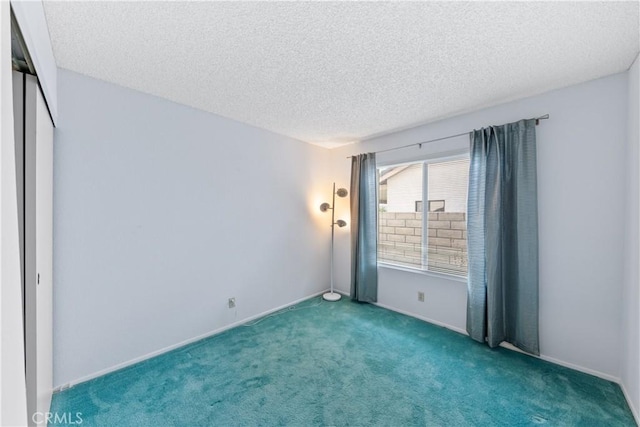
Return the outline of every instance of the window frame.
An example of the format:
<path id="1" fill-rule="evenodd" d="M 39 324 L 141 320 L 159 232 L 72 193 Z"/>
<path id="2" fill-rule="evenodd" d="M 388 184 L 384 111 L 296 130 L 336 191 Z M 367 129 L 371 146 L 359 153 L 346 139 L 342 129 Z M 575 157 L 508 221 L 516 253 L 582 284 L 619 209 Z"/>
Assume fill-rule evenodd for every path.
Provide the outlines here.
<path id="1" fill-rule="evenodd" d="M 423 204 L 422 227 L 423 231 L 421 244 L 423 249 L 422 258 L 422 264 L 427 267 L 421 268 L 404 265 L 396 264 L 392 262 L 377 259 L 377 266 L 385 268 L 403 271 L 458 281 L 467 283 L 468 273 L 463 276 L 455 274 L 428 270 L 428 222 L 429 212 L 424 210 L 426 199 L 428 207 L 428 164 L 441 163 L 450 161 L 470 159 L 470 152 L 467 148 L 446 153 L 437 153 L 410 160 L 397 162 L 381 162 L 376 165 L 378 171 L 383 168 L 417 164 L 422 163 L 422 192 Z M 377 212 L 379 218 L 379 210 L 380 200 L 377 200 Z M 377 238 L 380 232 L 378 224 Z"/>

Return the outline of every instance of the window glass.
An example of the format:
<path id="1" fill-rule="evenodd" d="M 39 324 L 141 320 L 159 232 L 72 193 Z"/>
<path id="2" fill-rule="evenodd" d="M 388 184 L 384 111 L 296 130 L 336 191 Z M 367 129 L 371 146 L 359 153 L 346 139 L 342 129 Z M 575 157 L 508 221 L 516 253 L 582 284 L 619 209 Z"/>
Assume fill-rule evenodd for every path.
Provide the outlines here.
<path id="1" fill-rule="evenodd" d="M 422 162 L 379 168 L 380 195 L 384 191 L 384 198 L 380 197 L 379 214 L 378 258 L 380 262 L 461 276 L 466 276 L 467 272 L 466 209 L 469 161 L 467 157 L 453 160 Z M 424 213 L 424 205 L 428 209 Z M 425 236 L 424 229 L 428 230 Z"/>

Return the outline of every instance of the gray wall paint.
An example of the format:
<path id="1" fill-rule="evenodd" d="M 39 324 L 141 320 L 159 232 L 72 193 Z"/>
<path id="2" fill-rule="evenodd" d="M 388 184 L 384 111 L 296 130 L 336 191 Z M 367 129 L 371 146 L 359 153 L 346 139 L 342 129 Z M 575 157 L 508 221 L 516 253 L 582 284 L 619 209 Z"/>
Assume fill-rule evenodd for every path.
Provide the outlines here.
<path id="1" fill-rule="evenodd" d="M 328 285 L 328 226 L 316 212 L 319 199 L 330 196 L 328 170 L 329 151 L 227 119 L 64 70 L 59 70 L 59 121 L 55 137 L 54 216 L 54 386 L 63 385 L 326 289 Z M 227 309 L 227 298 L 236 297 L 236 310 Z"/>
<path id="2" fill-rule="evenodd" d="M 640 161 L 640 125 L 639 121 L 640 111 L 639 107 L 640 85 L 640 61 L 637 57 L 628 74 L 628 139 L 627 156 L 628 168 L 626 210 L 627 229 L 625 231 L 625 269 L 622 313 L 623 317 L 622 368 L 621 379 L 637 421 L 640 422 L 640 286 L 640 261 L 639 240 L 640 232 L 639 228 L 640 216 L 640 175 L 639 171 Z"/>
<path id="3" fill-rule="evenodd" d="M 549 113 L 551 118 L 538 125 L 538 177 L 540 256 L 540 349 L 544 358 L 614 379 L 620 377 L 620 353 L 622 346 L 621 323 L 622 293 L 625 227 L 627 120 L 627 74 L 623 73 L 407 130 L 332 151 L 335 175 L 347 181 L 350 167 L 343 157 L 351 154 L 393 147 L 459 133 L 494 124 L 500 124 Z M 403 271 L 381 268 L 379 296 L 381 304 L 464 331 L 466 315 L 466 283 Z M 435 153 L 468 147 L 468 137 L 463 137 L 425 145 L 422 149 L 408 149 L 380 155 L 381 162 L 406 161 Z M 346 251 L 338 257 L 336 284 L 340 290 L 349 290 L 349 255 Z M 417 291 L 425 292 L 425 303 L 417 302 Z"/>

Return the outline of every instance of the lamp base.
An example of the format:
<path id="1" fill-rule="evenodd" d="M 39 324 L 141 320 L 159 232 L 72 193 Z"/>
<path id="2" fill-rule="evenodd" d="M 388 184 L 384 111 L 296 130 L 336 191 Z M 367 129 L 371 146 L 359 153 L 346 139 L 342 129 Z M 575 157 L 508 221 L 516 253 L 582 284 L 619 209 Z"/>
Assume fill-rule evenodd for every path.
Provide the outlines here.
<path id="1" fill-rule="evenodd" d="M 341 294 L 333 292 L 328 292 L 322 295 L 324 300 L 333 302 L 337 301 L 341 299 Z"/>

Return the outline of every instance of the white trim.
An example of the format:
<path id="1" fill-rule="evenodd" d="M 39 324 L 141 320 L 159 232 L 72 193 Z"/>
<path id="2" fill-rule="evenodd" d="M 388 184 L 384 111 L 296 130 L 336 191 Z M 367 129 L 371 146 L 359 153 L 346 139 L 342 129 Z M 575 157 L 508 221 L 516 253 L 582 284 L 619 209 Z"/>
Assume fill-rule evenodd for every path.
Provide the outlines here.
<path id="1" fill-rule="evenodd" d="M 43 5 L 42 0 L 36 1 L 11 1 L 11 6 L 36 72 L 45 99 L 52 119 L 55 125 L 58 119 L 58 114 L 57 101 L 58 97 L 57 90 L 57 66 L 54 55 Z"/>
<path id="2" fill-rule="evenodd" d="M 413 154 L 406 158 L 408 160 L 395 160 L 376 162 L 376 168 L 379 169 L 389 167 L 408 166 L 414 163 L 434 163 L 450 161 L 461 159 L 466 159 L 470 158 L 470 149 L 468 148 L 463 148 L 444 151 L 431 153 L 423 153 Z"/>
<path id="3" fill-rule="evenodd" d="M 449 325 L 449 324 L 425 317 L 403 310 L 392 307 L 384 304 L 378 303 L 372 303 L 373 305 L 415 318 L 435 325 L 440 326 L 453 331 L 464 335 L 468 335 L 466 331 L 462 329 L 455 326 Z"/>
<path id="4" fill-rule="evenodd" d="M 0 237 L 0 392 L 0 425 L 27 425 L 29 420 L 27 414 L 24 348 L 24 329 L 22 312 L 21 287 L 20 249 L 18 231 L 14 131 L 14 114 L 11 60 L 11 31 L 10 4 L 5 1 L 0 1 Z"/>
<path id="5" fill-rule="evenodd" d="M 541 354 L 540 356 L 530 355 L 532 357 L 538 358 L 542 360 L 546 361 L 568 368 L 604 379 L 615 383 L 620 384 L 620 378 L 599 371 L 584 367 L 568 362 L 563 361 L 552 357 Z M 528 355 L 530 354 L 524 353 Z"/>
<path id="6" fill-rule="evenodd" d="M 53 391 L 58 392 L 82 383 L 146 360 L 198 341 L 205 339 L 259 318 L 323 294 L 330 289 L 321 291 L 256 315 L 249 317 L 201 335 L 144 355 L 85 376 L 73 381 L 57 387 Z M 624 385 L 619 378 L 586 368 L 543 355 L 537 356 L 526 353 L 511 344 L 503 342 L 499 345 L 506 349 L 519 352 L 528 356 L 540 359 L 561 366 L 598 377 L 618 384 L 621 388 L 637 424 L 640 425 L 640 417 Z M 379 303 L 372 303 L 372 305 L 412 317 L 437 326 L 443 327 L 463 335 L 469 336 L 465 330 L 452 325 Z M 334 291 L 348 297 L 348 293 L 341 290 L 334 289 Z"/>
<path id="7" fill-rule="evenodd" d="M 54 393 L 105 375 L 160 355 L 176 349 L 216 335 L 228 330 L 242 325 L 251 321 L 281 310 L 309 299 L 316 297 L 330 290 L 326 289 L 283 305 L 232 323 L 209 332 L 200 335 L 160 349 L 101 370 L 53 388 Z"/>
<path id="8" fill-rule="evenodd" d="M 637 425 L 640 426 L 640 413 L 638 412 L 638 408 L 635 407 L 632 400 L 630 395 L 628 393 L 624 384 L 624 382 L 620 381 L 619 384 L 622 390 L 624 396 L 633 415 L 635 419 Z"/>
<path id="9" fill-rule="evenodd" d="M 621 385 L 621 381 L 618 377 L 595 370 L 570 363 L 542 354 L 539 356 L 533 355 L 525 352 L 511 344 L 503 341 L 499 346 L 514 351 L 536 358 L 561 366 L 584 373 L 601 378 L 602 379 L 616 383 Z"/>
<path id="10" fill-rule="evenodd" d="M 622 384 L 620 379 L 614 376 L 567 362 L 548 356 L 543 355 L 537 356 L 527 353 L 508 343 L 503 342 L 499 345 L 506 349 L 519 352 L 528 356 L 543 360 L 551 363 L 591 375 L 619 384 L 622 388 Z M 397 309 L 396 308 L 379 303 L 373 303 L 374 305 L 412 317 L 434 324 L 464 335 L 468 336 L 466 330 L 457 327 L 443 322 L 438 321 L 403 310 Z"/>
<path id="11" fill-rule="evenodd" d="M 412 267 L 395 264 L 393 264 L 387 261 L 378 261 L 378 267 L 383 268 L 402 271 L 415 274 L 418 274 L 440 278 L 463 283 L 466 284 L 467 282 L 467 276 L 461 276 L 428 270 Z"/>

